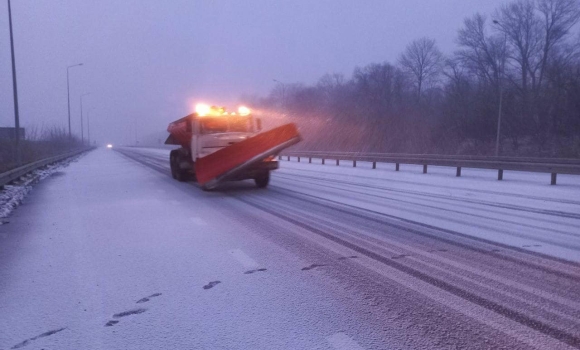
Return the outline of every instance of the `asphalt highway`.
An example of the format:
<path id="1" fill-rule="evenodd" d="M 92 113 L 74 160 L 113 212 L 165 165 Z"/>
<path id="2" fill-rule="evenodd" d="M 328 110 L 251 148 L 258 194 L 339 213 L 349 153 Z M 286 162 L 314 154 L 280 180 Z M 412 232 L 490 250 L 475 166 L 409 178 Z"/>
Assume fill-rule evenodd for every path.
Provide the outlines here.
<path id="1" fill-rule="evenodd" d="M 503 203 L 461 201 L 452 205 L 469 208 L 469 213 L 454 213 L 446 199 L 430 192 L 428 200 L 418 184 L 416 193 L 387 191 L 388 184 L 363 179 L 334 177 L 319 168 L 294 167 L 283 162 L 267 189 L 256 189 L 252 181 L 225 184 L 212 192 L 203 192 L 195 182 L 181 183 L 171 179 L 166 151 L 127 148 L 92 152 L 36 186 L 22 206 L 0 228 L 0 349 L 22 348 L 69 349 L 89 348 L 150 349 L 528 349 L 580 349 L 580 264 L 567 257 L 580 253 L 576 243 L 580 219 L 572 209 L 558 208 L 533 213 L 537 208 L 512 205 L 513 216 L 493 213 Z M 467 220 L 465 215 L 495 218 L 501 234 L 502 226 L 530 241 L 530 245 L 562 247 L 561 254 L 551 254 L 499 239 L 487 240 L 484 234 L 462 232 L 462 226 L 438 225 L 444 210 L 450 221 Z M 395 205 L 439 217 L 427 223 L 380 209 Z M 480 219 L 474 227 L 487 230 L 494 228 Z M 545 217 L 540 225 L 525 215 Z M 540 229 L 549 231 L 553 227 L 554 237 L 538 233 Z"/>

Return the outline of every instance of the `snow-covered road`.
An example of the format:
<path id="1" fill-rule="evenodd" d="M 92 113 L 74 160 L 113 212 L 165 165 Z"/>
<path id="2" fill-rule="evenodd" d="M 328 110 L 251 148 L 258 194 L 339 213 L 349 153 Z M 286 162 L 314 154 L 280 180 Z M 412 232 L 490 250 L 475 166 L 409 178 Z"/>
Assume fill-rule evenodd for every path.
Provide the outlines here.
<path id="1" fill-rule="evenodd" d="M 195 183 L 179 183 L 169 177 L 168 150 L 124 149 L 119 152 L 98 149 L 40 183 L 0 229 L 0 349 L 418 349 L 456 348 L 475 349 L 560 349 L 580 347 L 580 229 L 580 181 L 573 177 L 559 177 L 559 186 L 549 186 L 543 174 L 506 175 L 505 182 L 496 182 L 492 173 L 464 170 L 464 177 L 456 179 L 452 170 L 430 167 L 430 174 L 422 175 L 410 167 L 399 173 L 358 163 L 356 167 L 283 162 L 267 190 L 256 190 L 252 182 L 230 183 L 213 192 L 202 192 Z"/>

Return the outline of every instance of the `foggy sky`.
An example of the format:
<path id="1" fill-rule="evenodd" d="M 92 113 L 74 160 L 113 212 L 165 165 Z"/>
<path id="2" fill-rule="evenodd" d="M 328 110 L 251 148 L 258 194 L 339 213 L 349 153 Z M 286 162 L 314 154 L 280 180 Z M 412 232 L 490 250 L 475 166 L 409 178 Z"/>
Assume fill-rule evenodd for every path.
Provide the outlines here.
<path id="1" fill-rule="evenodd" d="M 85 66 L 70 68 L 72 133 L 80 135 L 80 94 L 91 92 L 85 99 L 85 113 L 90 110 L 92 138 L 102 143 L 132 141 L 134 136 L 164 130 L 169 122 L 190 113 L 195 102 L 201 101 L 235 107 L 241 95 L 266 95 L 274 86 L 273 78 L 288 83 L 313 83 L 326 73 L 342 73 L 349 77 L 355 67 L 387 61 L 394 63 L 409 42 L 424 35 L 434 38 L 443 52 L 449 55 L 456 48 L 455 40 L 464 18 L 478 12 L 489 14 L 505 1 L 496 0 L 223 0 L 12 0 L 12 6 L 21 126 L 67 126 L 66 66 L 82 62 Z M 13 126 L 12 83 L 6 0 L 0 0 L 0 126 Z"/>

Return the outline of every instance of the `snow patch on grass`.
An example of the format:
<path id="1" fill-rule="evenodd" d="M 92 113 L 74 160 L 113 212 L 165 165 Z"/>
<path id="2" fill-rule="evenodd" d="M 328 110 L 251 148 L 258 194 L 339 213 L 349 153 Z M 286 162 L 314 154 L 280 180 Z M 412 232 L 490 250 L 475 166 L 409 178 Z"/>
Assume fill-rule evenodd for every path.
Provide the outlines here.
<path id="1" fill-rule="evenodd" d="M 32 189 L 34 184 L 50 176 L 54 173 L 77 159 L 78 156 L 54 164 L 50 164 L 44 167 L 35 170 L 21 177 L 13 182 L 9 185 L 5 185 L 3 190 L 0 190 L 0 219 L 5 218 L 20 205 L 26 196 Z M 3 221 L 0 221 L 0 225 L 2 225 Z"/>

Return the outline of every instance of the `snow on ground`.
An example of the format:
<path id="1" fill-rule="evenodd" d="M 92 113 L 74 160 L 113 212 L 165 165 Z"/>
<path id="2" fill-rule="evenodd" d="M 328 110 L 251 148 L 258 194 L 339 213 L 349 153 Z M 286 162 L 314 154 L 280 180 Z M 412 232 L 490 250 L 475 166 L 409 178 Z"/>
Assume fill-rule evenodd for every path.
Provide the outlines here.
<path id="1" fill-rule="evenodd" d="M 295 156 L 289 161 L 283 156 L 279 170 L 275 171 L 271 179 L 270 187 L 296 192 L 347 205 L 354 209 L 362 208 L 398 218 L 478 237 L 525 249 L 574 261 L 580 261 L 580 176 L 558 174 L 558 185 L 550 185 L 550 174 L 512 171 L 504 171 L 504 179 L 498 182 L 496 170 L 462 168 L 462 177 L 455 177 L 455 167 L 428 166 L 428 174 L 423 174 L 421 165 L 400 164 L 400 171 L 395 171 L 395 164 L 377 162 L 377 169 L 372 169 L 371 162 L 357 162 L 356 168 L 351 161 L 341 161 L 338 167 L 334 161 L 327 160 L 323 166 L 320 159 L 313 159 L 311 164 L 303 157 L 299 163 Z M 169 150 L 150 148 L 131 148 L 132 151 L 148 155 L 157 164 L 168 167 Z"/>
<path id="2" fill-rule="evenodd" d="M 315 236 L 221 191 L 205 192 L 190 183 L 178 183 L 168 175 L 168 150 L 133 149 L 147 156 L 148 167 L 110 150 L 97 150 L 39 184 L 11 215 L 10 224 L 0 226 L 0 331 L 0 349 L 16 348 L 95 349 L 218 349 L 241 349 L 434 348 L 419 345 L 432 340 L 423 327 L 427 321 L 436 322 L 445 339 L 455 331 L 466 336 L 464 345 L 481 332 L 494 340 L 497 334 L 479 320 L 487 317 L 468 303 L 471 317 L 445 308 L 439 299 L 432 302 L 409 289 L 405 285 L 421 286 L 413 276 L 402 276 L 394 284 L 380 278 L 380 294 L 362 278 L 354 264 L 367 264 L 391 277 L 394 270 L 361 257 L 342 261 L 349 249 L 318 250 Z M 340 166 L 298 163 L 283 161 L 272 178 L 271 188 L 259 193 L 283 204 L 295 192 L 316 198 L 316 202 L 334 201 L 354 211 L 367 210 L 501 242 L 573 260 L 578 260 L 580 178 L 560 176 L 560 185 L 550 187 L 548 174 L 506 173 L 504 182 L 497 181 L 493 172 L 464 169 L 464 177 L 455 178 L 454 169 L 430 167 L 428 175 L 421 174 L 420 167 L 402 166 L 402 172 L 395 172 L 392 165 L 379 164 L 379 169 L 373 170 L 368 163 L 359 163 L 357 169 L 346 163 Z M 240 195 L 256 190 L 249 184 L 240 185 Z M 325 263 L 332 262 L 333 274 L 324 273 Z M 348 275 L 349 283 L 338 283 L 341 273 Z M 462 326 L 446 328 L 455 318 Z M 294 236 L 310 237 L 306 241 Z M 456 299 L 445 299 L 449 305 Z"/>
<path id="3" fill-rule="evenodd" d="M 363 337 L 366 342 L 380 341 L 380 329 L 374 329 L 347 303 L 332 296 L 346 292 L 326 277 L 306 278 L 302 268 L 314 262 L 295 256 L 280 246 L 257 238 L 253 231 L 229 217 L 228 203 L 239 203 L 234 199 L 200 191 L 186 183 L 180 183 L 110 150 L 98 150 L 88 154 L 78 162 L 64 169 L 62 176 L 54 176 L 40 183 L 25 200 L 23 205 L 12 213 L 9 225 L 0 225 L 0 348 L 103 349 L 332 349 L 326 337 L 342 332 L 358 341 Z"/>
<path id="4" fill-rule="evenodd" d="M 342 161 L 338 167 L 334 161 L 327 161 L 323 166 L 320 159 L 314 159 L 311 165 L 303 157 L 300 163 L 294 158 L 289 161 L 284 157 L 281 163 L 281 168 L 272 178 L 272 186 L 298 192 L 341 203 L 356 208 L 362 208 L 404 219 L 483 238 L 490 240 L 571 260 L 580 261 L 580 176 L 570 175 L 558 175 L 558 185 L 550 186 L 550 174 L 504 171 L 504 180 L 497 181 L 497 170 L 463 168 L 461 177 L 455 177 L 455 168 L 429 166 L 427 175 L 422 173 L 422 166 L 401 164 L 400 171 L 395 171 L 395 164 L 377 163 L 377 169 L 372 169 L 372 163 L 358 162 L 355 169 L 350 161 Z"/>

